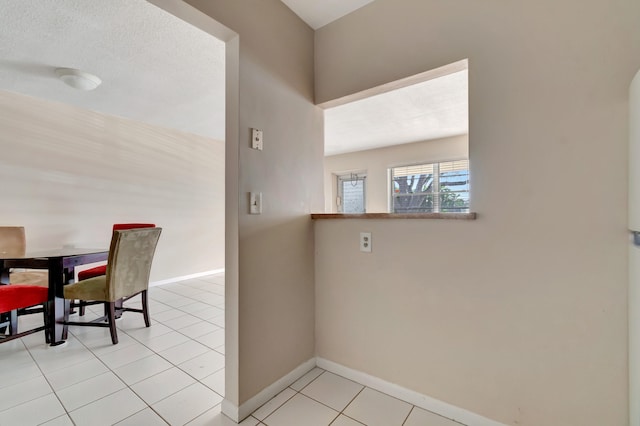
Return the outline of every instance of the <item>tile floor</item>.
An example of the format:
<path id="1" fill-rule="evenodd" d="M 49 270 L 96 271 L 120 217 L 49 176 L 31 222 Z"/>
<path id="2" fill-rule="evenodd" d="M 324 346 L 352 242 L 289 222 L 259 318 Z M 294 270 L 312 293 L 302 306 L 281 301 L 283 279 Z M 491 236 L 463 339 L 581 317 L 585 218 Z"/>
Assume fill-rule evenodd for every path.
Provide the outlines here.
<path id="1" fill-rule="evenodd" d="M 130 313 L 118 321 L 119 345 L 111 345 L 108 328 L 71 327 L 67 344 L 56 347 L 45 346 L 42 332 L 14 341 L 0 344 L 0 358 L 4 364 L 0 385 L 0 426 L 56 425 L 119 425 L 123 426 L 188 425 L 229 426 L 235 424 L 220 413 L 224 389 L 224 275 L 216 275 L 150 288 L 151 328 L 145 328 L 141 315 Z M 247 426 L 396 426 L 461 426 L 454 422 L 321 369 L 315 368 L 257 410 L 240 425 Z M 20 318 L 23 329 L 40 320 L 38 314 Z M 101 307 L 93 306 L 85 317 L 91 319 L 100 314 Z"/>

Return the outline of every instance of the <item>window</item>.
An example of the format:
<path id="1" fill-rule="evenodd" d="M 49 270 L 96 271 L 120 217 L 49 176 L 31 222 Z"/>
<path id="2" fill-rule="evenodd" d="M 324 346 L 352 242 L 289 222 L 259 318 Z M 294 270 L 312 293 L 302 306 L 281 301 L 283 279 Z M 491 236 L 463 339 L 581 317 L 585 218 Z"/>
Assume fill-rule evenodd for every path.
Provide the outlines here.
<path id="1" fill-rule="evenodd" d="M 345 213 L 365 213 L 365 182 L 366 176 L 351 173 L 353 174 L 338 176 L 338 195 L 337 202 L 338 212 Z"/>
<path id="2" fill-rule="evenodd" d="M 469 212 L 469 167 L 468 160 L 444 162 L 391 168 L 391 212 L 396 213 L 464 212 Z"/>

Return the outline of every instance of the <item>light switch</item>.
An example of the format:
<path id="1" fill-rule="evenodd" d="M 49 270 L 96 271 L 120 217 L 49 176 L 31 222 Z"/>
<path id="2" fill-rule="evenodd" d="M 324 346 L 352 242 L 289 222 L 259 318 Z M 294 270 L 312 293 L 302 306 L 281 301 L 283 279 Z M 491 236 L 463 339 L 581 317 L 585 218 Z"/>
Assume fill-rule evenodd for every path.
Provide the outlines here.
<path id="1" fill-rule="evenodd" d="M 263 131 L 258 129 L 253 128 L 252 131 L 252 141 L 251 145 L 252 149 L 254 149 L 262 151 L 263 149 Z"/>
<path id="2" fill-rule="evenodd" d="M 262 193 L 256 192 L 252 192 L 248 195 L 250 195 L 249 200 L 250 204 L 249 209 L 250 214 L 261 214 L 262 212 Z"/>

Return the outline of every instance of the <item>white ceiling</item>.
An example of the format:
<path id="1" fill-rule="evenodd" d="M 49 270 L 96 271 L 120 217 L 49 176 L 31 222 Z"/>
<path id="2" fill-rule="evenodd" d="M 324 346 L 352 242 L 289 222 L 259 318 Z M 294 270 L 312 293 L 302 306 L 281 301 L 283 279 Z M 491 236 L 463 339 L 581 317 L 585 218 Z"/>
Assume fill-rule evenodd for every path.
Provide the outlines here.
<path id="1" fill-rule="evenodd" d="M 468 71 L 464 70 L 331 108 L 325 109 L 325 155 L 334 155 L 363 150 L 465 134 L 468 132 Z"/>
<path id="2" fill-rule="evenodd" d="M 314 29 L 322 27 L 374 1 L 375 0 L 282 0 L 285 4 L 310 26 Z"/>
<path id="3" fill-rule="evenodd" d="M 100 112 L 224 140 L 224 43 L 143 0 L 0 0 L 0 89 L 65 103 Z M 56 77 L 55 69 L 59 67 L 77 68 L 94 74 L 102 79 L 102 85 L 93 91 L 87 92 L 70 88 Z"/>

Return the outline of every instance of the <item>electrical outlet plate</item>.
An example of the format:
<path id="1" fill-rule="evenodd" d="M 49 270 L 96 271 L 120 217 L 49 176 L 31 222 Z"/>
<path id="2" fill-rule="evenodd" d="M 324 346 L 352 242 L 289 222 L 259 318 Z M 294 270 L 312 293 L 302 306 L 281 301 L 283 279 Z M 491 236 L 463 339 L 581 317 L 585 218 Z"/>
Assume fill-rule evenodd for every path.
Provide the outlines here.
<path id="1" fill-rule="evenodd" d="M 360 251 L 363 252 L 371 252 L 372 250 L 372 240 L 371 233 L 369 232 L 361 232 L 360 235 Z"/>
<path id="2" fill-rule="evenodd" d="M 258 129 L 253 128 L 252 131 L 252 140 L 251 145 L 252 149 L 254 149 L 262 151 L 263 149 L 263 131 Z"/>

